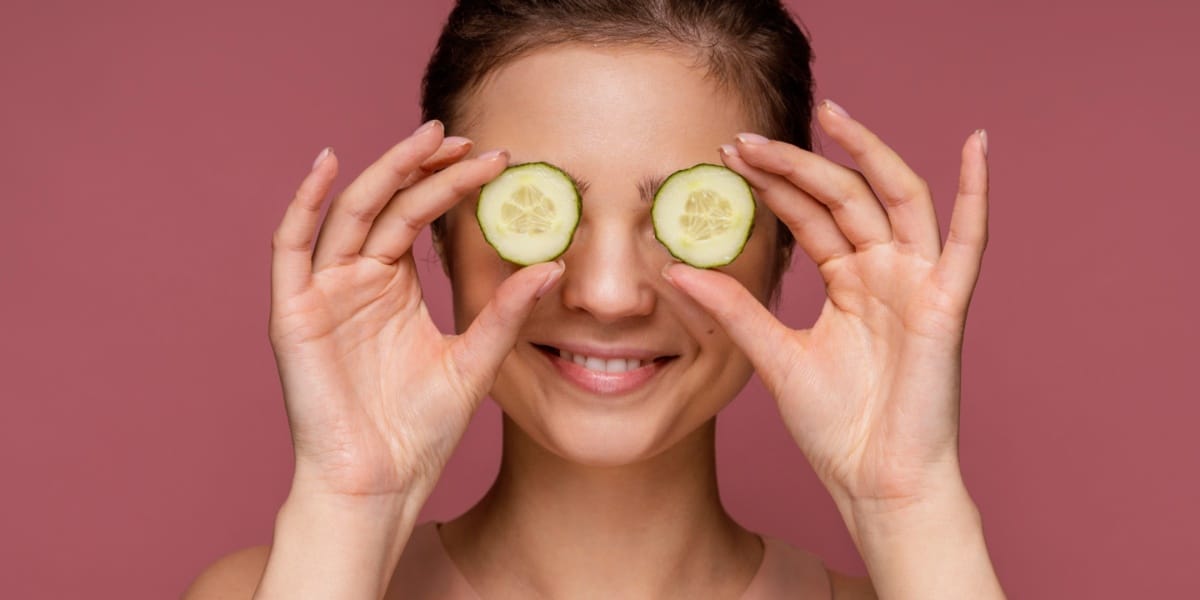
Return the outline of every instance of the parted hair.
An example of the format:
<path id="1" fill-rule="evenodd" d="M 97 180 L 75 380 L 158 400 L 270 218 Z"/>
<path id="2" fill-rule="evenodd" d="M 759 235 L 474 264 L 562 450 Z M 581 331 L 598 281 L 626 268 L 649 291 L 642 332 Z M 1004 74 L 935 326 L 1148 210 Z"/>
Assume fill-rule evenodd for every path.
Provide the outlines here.
<path id="1" fill-rule="evenodd" d="M 528 52 L 556 44 L 643 45 L 692 52 L 715 81 L 736 93 L 761 133 L 812 150 L 813 79 L 810 67 L 813 55 L 806 33 L 779 0 L 458 0 L 449 16 L 423 78 L 421 96 L 423 120 L 440 119 L 451 132 L 464 116 L 463 103 L 492 70 Z M 780 222 L 777 238 L 779 253 L 772 283 L 776 289 L 782 273 L 788 266 L 794 241 L 790 230 Z M 442 218 L 434 223 L 434 234 L 440 237 L 445 227 Z"/>

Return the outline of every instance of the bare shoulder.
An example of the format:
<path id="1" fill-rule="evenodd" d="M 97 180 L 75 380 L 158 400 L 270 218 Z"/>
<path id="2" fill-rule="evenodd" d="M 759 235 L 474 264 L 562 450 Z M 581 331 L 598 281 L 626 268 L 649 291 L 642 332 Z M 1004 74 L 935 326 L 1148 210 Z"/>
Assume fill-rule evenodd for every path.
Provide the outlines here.
<path id="1" fill-rule="evenodd" d="M 220 558 L 207 567 L 190 585 L 184 593 L 183 600 L 250 600 L 264 572 L 270 549 L 267 544 L 239 549 Z"/>
<path id="2" fill-rule="evenodd" d="M 878 598 L 869 577 L 855 577 L 826 568 L 830 581 L 833 600 L 877 600 Z"/>

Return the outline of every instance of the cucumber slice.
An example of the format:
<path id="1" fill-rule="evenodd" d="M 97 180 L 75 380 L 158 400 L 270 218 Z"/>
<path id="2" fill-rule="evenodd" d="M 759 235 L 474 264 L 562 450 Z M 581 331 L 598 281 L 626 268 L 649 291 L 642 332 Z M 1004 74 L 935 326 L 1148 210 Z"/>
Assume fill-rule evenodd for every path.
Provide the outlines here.
<path id="1" fill-rule="evenodd" d="M 527 265 L 553 260 L 565 252 L 572 240 L 580 218 L 581 199 L 572 179 L 557 167 L 544 162 L 533 162 L 510 166 L 496 178 L 482 186 L 477 207 L 476 216 L 485 239 L 505 260 L 521 265 Z"/>
<path id="2" fill-rule="evenodd" d="M 656 237 L 675 258 L 698 268 L 712 268 L 729 264 L 741 253 L 751 233 L 755 219 L 755 201 L 748 183 L 744 178 L 732 170 L 720 165 L 703 163 L 678 171 L 669 176 L 659 188 L 655 196 L 652 211 L 652 220 Z"/>

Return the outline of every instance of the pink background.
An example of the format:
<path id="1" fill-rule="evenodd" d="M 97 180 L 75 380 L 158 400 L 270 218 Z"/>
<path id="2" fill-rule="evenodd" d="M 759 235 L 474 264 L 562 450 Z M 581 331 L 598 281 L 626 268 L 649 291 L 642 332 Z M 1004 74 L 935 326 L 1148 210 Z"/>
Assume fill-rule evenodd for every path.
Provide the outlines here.
<path id="1" fill-rule="evenodd" d="M 266 334 L 270 237 L 294 188 L 322 146 L 335 146 L 345 166 L 338 187 L 416 125 L 419 76 L 450 2 L 202 2 L 182 8 L 158 1 L 80 2 L 9 0 L 0 16 L 0 163 L 5 191 L 0 225 L 0 394 L 4 398 L 0 430 L 0 594 L 10 598 L 175 597 L 206 564 L 235 548 L 269 542 L 275 512 L 288 489 L 292 458 L 280 390 Z M 1012 598 L 1125 598 L 1190 592 L 1200 551 L 1196 367 L 1199 330 L 1192 235 L 1200 212 L 1193 176 L 1197 170 L 1196 7 L 1178 2 L 1019 2 L 792 3 L 812 34 L 819 97 L 831 96 L 895 147 L 932 185 L 945 230 L 956 182 L 960 146 L 973 128 L 989 129 L 992 161 L 992 237 L 967 329 L 961 451 L 966 480 L 980 508 L 997 571 Z M 753 383 L 722 419 L 719 448 L 725 498 L 733 514 L 747 525 L 815 550 L 837 569 L 864 572 L 843 524 L 759 387 Z M 484 407 L 424 512 L 427 518 L 447 518 L 466 508 L 485 489 L 497 464 L 497 409 Z M 799 261 L 786 284 L 784 320 L 800 326 L 813 320 L 822 297 L 815 271 Z M 448 328 L 447 288 L 425 240 L 418 250 L 435 316 Z"/>

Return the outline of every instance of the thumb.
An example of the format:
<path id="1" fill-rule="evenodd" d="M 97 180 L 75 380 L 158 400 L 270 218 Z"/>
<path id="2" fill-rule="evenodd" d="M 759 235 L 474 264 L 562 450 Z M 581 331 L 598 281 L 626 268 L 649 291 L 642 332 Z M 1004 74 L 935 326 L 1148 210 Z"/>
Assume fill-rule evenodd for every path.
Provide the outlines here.
<path id="1" fill-rule="evenodd" d="M 494 296 L 476 317 L 467 330 L 452 341 L 450 356 L 454 363 L 455 371 L 466 378 L 466 388 L 477 391 L 480 396 L 487 392 L 501 363 L 515 344 L 520 328 L 532 310 L 537 300 L 559 280 L 565 268 L 564 262 L 558 261 L 551 263 L 542 263 L 522 268 L 508 277 L 497 289 Z"/>
<path id="2" fill-rule="evenodd" d="M 790 329 L 783 324 L 755 297 L 733 277 L 715 270 L 699 269 L 680 263 L 673 263 L 664 268 L 663 275 L 672 285 L 692 298 L 712 316 L 747 356 L 766 383 L 770 385 L 784 376 L 791 362 L 787 344 L 793 343 Z"/>

